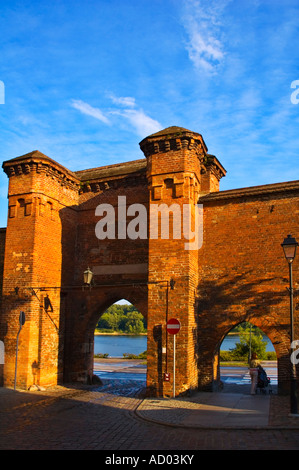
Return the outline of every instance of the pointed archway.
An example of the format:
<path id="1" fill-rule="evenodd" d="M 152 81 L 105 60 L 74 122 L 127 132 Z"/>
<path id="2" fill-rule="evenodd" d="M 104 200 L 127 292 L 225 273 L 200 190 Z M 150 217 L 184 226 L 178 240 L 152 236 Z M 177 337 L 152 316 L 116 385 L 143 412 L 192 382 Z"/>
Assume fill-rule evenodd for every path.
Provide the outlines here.
<path id="1" fill-rule="evenodd" d="M 272 392 L 277 390 L 277 357 L 274 346 L 268 336 L 260 329 L 250 322 L 242 322 L 235 326 L 226 334 L 221 343 L 219 349 L 219 363 L 220 379 L 222 386 L 228 388 L 234 386 L 234 391 L 244 391 L 244 387 L 248 388 L 250 384 L 249 365 L 252 354 L 256 353 L 261 365 L 265 370 L 271 382 L 271 386 L 268 391 Z"/>
<path id="2" fill-rule="evenodd" d="M 121 299 L 111 305 L 101 314 L 95 327 L 94 342 L 94 366 L 93 375 L 106 380 L 136 381 L 140 384 L 146 385 L 146 380 L 147 366 L 146 362 L 147 344 L 147 328 L 146 319 L 138 309 L 126 299 Z"/>

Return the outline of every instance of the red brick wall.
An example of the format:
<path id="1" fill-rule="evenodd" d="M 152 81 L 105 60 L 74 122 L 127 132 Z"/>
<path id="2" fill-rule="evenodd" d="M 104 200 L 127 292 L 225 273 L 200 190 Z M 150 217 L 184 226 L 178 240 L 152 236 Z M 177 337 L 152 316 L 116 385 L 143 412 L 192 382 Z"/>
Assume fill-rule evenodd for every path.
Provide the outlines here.
<path id="1" fill-rule="evenodd" d="M 60 294 L 62 258 L 61 245 L 62 231 L 60 214 L 64 207 L 77 202 L 78 193 L 77 189 L 78 183 L 73 175 L 58 164 L 38 152 L 34 152 L 11 161 L 3 167 L 9 176 L 9 208 L 6 238 L 3 289 L 3 305 L 1 323 L 1 334 L 4 339 L 6 355 L 4 369 L 5 385 L 11 385 L 14 377 L 16 337 L 19 326 L 18 322 L 20 311 L 25 311 L 26 321 L 19 338 L 18 386 L 25 388 L 37 381 L 40 385 L 57 383 L 59 371 L 57 367 L 60 344 Z M 48 293 L 52 307 L 50 312 L 44 309 L 44 298 Z M 54 287 L 47 292 L 41 290 L 42 286 Z"/>
<path id="2" fill-rule="evenodd" d="M 278 359 L 279 386 L 284 389 L 289 378 L 290 319 L 289 315 L 288 268 L 281 245 L 285 237 L 290 233 L 299 238 L 299 205 L 298 182 L 293 184 L 283 184 L 237 191 L 228 191 L 204 197 L 200 201 L 204 206 L 204 239 L 203 246 L 199 253 L 199 282 L 197 299 L 199 334 L 198 333 L 199 356 L 199 382 L 201 387 L 211 386 L 211 381 L 214 357 L 223 339 L 230 329 L 243 321 L 248 321 L 261 328 L 274 344 Z M 294 278 L 297 288 L 299 280 L 299 262 L 294 260 Z M 295 337 L 299 338 L 298 320 L 295 319 Z"/>
<path id="3" fill-rule="evenodd" d="M 95 232 L 96 225 L 102 218 L 95 215 L 96 208 L 101 204 L 109 204 L 115 209 L 116 237 L 118 236 L 118 196 L 125 196 L 127 207 L 132 204 L 138 203 L 148 207 L 148 194 L 146 180 L 142 173 L 133 178 L 119 179 L 102 188 L 87 188 L 80 194 L 80 201 L 77 208 L 78 218 L 75 244 L 71 243 L 67 234 L 64 242 L 66 246 L 73 246 L 73 257 L 75 261 L 74 278 L 73 284 L 80 286 L 77 290 L 66 290 L 66 349 L 64 357 L 65 380 L 72 380 L 76 377 L 84 381 L 93 369 L 94 329 L 102 313 L 113 303 L 123 298 L 135 305 L 143 315 L 147 318 L 147 287 L 148 239 L 136 240 L 98 239 Z M 93 271 L 95 284 L 90 291 L 88 287 L 82 291 L 83 273 L 88 267 Z M 133 217 L 126 217 L 128 225 Z M 64 264 L 65 269 L 70 265 Z M 127 209 L 122 206 L 122 210 Z"/>
<path id="4" fill-rule="evenodd" d="M 115 166 L 112 171 L 104 167 L 95 175 L 78 172 L 79 177 L 37 151 L 3 164 L 10 179 L 9 190 L 9 213 L 5 259 L 3 295 L 4 301 L 1 319 L 1 336 L 4 340 L 7 353 L 4 375 L 6 385 L 11 385 L 14 377 L 15 348 L 19 311 L 25 310 L 26 321 L 20 336 L 19 349 L 18 386 L 25 388 L 35 382 L 41 385 L 47 385 L 69 379 L 86 379 L 92 366 L 94 329 L 100 315 L 114 301 L 126 298 L 137 306 L 146 317 L 147 313 L 147 295 L 146 282 L 147 278 L 148 240 L 99 240 L 94 230 L 99 219 L 95 214 L 97 205 L 108 203 L 115 207 L 116 225 L 118 217 L 118 196 L 126 196 L 127 206 L 136 203 L 148 205 L 148 194 L 143 161 L 124 166 L 125 171 Z M 84 270 L 89 266 L 93 271 L 96 284 L 91 291 L 82 289 Z M 50 301 L 50 308 L 45 309 L 45 297 Z"/>
<path id="5" fill-rule="evenodd" d="M 1 300 L 2 289 L 3 277 L 4 261 L 5 243 L 6 229 L 4 228 L 0 228 L 0 298 Z"/>

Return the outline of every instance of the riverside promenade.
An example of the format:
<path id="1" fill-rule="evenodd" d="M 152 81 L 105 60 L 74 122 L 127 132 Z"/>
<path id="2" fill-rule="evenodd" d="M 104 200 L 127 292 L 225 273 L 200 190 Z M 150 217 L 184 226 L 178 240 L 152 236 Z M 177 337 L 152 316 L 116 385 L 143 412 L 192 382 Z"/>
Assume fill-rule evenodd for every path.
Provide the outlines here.
<path id="1" fill-rule="evenodd" d="M 46 390 L 22 391 L 5 388 L 0 388 L 0 450 L 101 450 L 100 456 L 112 455 L 121 455 L 125 451 L 135 455 L 145 455 L 141 451 L 177 452 L 191 450 L 193 454 L 202 450 L 299 450 L 299 418 L 289 417 L 289 397 L 275 395 L 250 395 L 248 386 L 225 386 L 221 392 L 211 393 L 198 392 L 191 397 L 170 399 L 145 398 L 142 394 L 142 387 L 138 381 L 104 380 L 102 385 L 53 387 Z"/>

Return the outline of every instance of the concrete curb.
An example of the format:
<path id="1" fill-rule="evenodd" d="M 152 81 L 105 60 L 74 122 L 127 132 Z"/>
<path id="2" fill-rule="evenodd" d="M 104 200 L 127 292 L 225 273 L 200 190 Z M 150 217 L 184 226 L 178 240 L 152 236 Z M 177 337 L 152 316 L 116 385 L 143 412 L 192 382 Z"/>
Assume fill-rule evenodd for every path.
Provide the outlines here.
<path id="1" fill-rule="evenodd" d="M 192 424 L 175 422 L 165 419 L 162 420 L 147 416 L 142 412 L 142 407 L 146 402 L 149 409 L 149 399 L 143 399 L 137 406 L 134 413 L 137 418 L 150 423 L 163 426 L 174 428 L 186 429 L 209 430 L 262 430 L 266 431 L 281 430 L 299 430 L 299 417 L 298 420 L 298 424 L 293 425 L 291 424 L 286 426 L 282 424 L 272 425 L 263 425 L 255 424 L 237 425 L 220 425 L 214 424 L 209 425 L 199 424 L 197 425 L 193 423 Z M 190 416 L 194 410 L 190 408 Z M 202 408 L 204 411 L 204 406 Z"/>

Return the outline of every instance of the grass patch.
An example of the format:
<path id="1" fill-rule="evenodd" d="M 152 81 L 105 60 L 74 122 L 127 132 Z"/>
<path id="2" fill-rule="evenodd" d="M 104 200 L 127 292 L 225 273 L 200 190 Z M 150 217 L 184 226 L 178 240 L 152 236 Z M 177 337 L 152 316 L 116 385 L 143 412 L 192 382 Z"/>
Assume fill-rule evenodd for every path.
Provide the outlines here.
<path id="1" fill-rule="evenodd" d="M 233 350 L 231 351 L 220 351 L 220 355 L 219 359 L 221 364 L 225 364 L 230 363 L 228 364 L 240 365 L 238 364 L 244 365 L 244 364 L 248 365 L 248 356 L 242 356 L 236 355 L 235 351 Z M 275 352 L 266 352 L 263 357 L 259 358 L 260 360 L 269 361 L 273 361 L 277 360 L 277 357 Z"/>
<path id="2" fill-rule="evenodd" d="M 123 358 L 127 360 L 130 359 L 141 359 L 146 361 L 147 357 L 147 351 L 145 351 L 137 355 L 130 353 L 123 353 Z M 94 355 L 94 358 L 98 358 L 103 359 L 109 358 L 109 354 L 107 353 L 101 354 L 103 353 L 99 353 Z"/>

